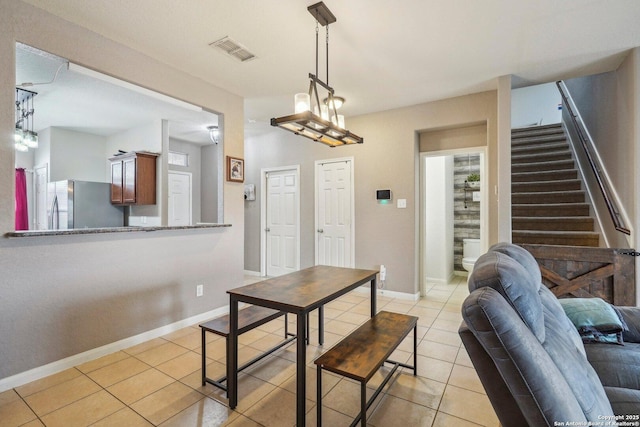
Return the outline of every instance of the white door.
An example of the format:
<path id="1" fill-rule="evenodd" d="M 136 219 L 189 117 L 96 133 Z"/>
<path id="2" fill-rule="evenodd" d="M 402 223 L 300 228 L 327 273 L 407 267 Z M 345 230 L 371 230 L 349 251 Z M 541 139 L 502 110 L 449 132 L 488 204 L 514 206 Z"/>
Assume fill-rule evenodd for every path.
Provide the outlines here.
<path id="1" fill-rule="evenodd" d="M 48 228 L 47 207 L 47 195 L 48 169 L 47 165 L 46 165 L 35 168 L 35 206 L 36 228 L 38 230 L 45 230 Z"/>
<path id="2" fill-rule="evenodd" d="M 191 173 L 178 172 L 172 171 L 168 173 L 168 226 L 185 226 L 192 225 L 191 220 L 192 216 Z"/>
<path id="3" fill-rule="evenodd" d="M 354 231 L 353 166 L 353 158 L 316 162 L 316 180 L 317 184 L 316 197 L 316 264 L 343 267 L 353 267 L 355 254 L 354 249 Z"/>
<path id="4" fill-rule="evenodd" d="M 273 277 L 299 270 L 299 173 L 297 169 L 270 171 L 265 173 L 266 191 L 266 204 L 265 208 L 266 216 L 265 238 L 266 244 L 266 275 Z"/>

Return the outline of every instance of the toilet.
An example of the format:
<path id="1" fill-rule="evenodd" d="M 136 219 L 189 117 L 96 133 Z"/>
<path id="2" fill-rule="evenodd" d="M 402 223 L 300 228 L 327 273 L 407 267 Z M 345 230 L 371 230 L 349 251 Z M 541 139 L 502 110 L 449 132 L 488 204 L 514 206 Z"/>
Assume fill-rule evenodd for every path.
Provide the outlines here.
<path id="1" fill-rule="evenodd" d="M 462 265 L 465 270 L 469 272 L 473 270 L 474 265 L 480 255 L 480 239 L 472 238 L 463 239 L 463 254 Z"/>

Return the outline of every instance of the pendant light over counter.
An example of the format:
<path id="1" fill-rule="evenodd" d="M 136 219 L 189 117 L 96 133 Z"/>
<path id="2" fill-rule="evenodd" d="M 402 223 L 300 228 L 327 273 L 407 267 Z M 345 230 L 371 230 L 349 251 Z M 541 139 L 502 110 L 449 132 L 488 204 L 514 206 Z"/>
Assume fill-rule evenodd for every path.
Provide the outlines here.
<path id="1" fill-rule="evenodd" d="M 297 93 L 294 98 L 294 114 L 271 119 L 271 125 L 279 127 L 286 130 L 332 147 L 363 143 L 363 138 L 356 135 L 345 129 L 344 116 L 337 113 L 338 108 L 345 102 L 344 98 L 335 96 L 335 91 L 329 84 L 328 41 L 329 24 L 336 22 L 336 18 L 322 1 L 307 8 L 316 21 L 316 74 L 309 73 L 310 83 L 308 93 Z M 326 83 L 318 78 L 318 41 L 319 25 L 326 27 Z M 327 91 L 327 95 L 321 102 L 318 92 L 318 84 Z"/>

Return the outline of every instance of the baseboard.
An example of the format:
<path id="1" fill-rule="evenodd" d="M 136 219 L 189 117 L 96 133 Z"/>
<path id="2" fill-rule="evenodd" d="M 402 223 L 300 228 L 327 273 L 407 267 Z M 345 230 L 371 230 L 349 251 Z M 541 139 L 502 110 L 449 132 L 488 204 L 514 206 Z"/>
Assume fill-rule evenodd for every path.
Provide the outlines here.
<path id="1" fill-rule="evenodd" d="M 418 293 L 412 294 L 394 291 L 390 291 L 385 289 L 377 289 L 377 295 L 392 298 L 415 301 L 419 300 L 420 294 Z M 365 293 L 370 294 L 370 287 L 361 286 L 357 288 L 356 287 L 356 291 L 360 293 Z"/>
<path id="2" fill-rule="evenodd" d="M 0 379 L 0 392 L 8 390 L 54 374 L 104 356 L 165 335 L 178 330 L 230 312 L 228 305 L 149 331 L 112 343 L 47 364 L 6 378 Z"/>
<path id="3" fill-rule="evenodd" d="M 262 277 L 260 272 L 258 271 L 244 270 L 244 274 L 248 276 L 253 276 Z"/>

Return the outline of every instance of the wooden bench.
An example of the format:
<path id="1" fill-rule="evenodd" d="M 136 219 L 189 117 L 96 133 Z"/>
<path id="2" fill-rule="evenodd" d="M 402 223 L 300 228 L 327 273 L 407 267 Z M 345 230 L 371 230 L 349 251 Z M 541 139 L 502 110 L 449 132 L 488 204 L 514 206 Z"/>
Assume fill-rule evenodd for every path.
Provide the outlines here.
<path id="1" fill-rule="evenodd" d="M 361 385 L 361 411 L 350 426 L 354 427 L 360 420 L 361 426 L 366 427 L 366 412 L 395 372 L 400 366 L 413 369 L 414 377 L 417 373 L 417 317 L 396 313 L 381 311 L 313 362 L 317 365 L 317 425 L 322 426 L 322 369 L 359 381 Z M 393 352 L 412 329 L 414 333 L 413 355 L 414 354 L 413 366 L 388 359 Z M 384 363 L 390 363 L 394 366 L 368 401 L 366 399 L 366 384 Z"/>
<path id="2" fill-rule="evenodd" d="M 285 325 L 284 340 L 272 348 L 254 358 L 237 369 L 241 371 L 256 363 L 265 357 L 286 345 L 296 339 L 295 335 L 288 332 L 287 313 L 275 310 L 269 308 L 251 305 L 238 311 L 238 336 L 264 324 L 281 316 L 285 315 Z M 208 332 L 225 337 L 225 342 L 226 348 L 228 351 L 229 322 L 229 316 L 228 314 L 201 324 L 202 356 L 202 385 L 211 384 L 227 392 L 227 387 L 223 384 L 226 380 L 226 375 L 216 380 L 211 379 L 206 376 L 206 332 Z"/>

